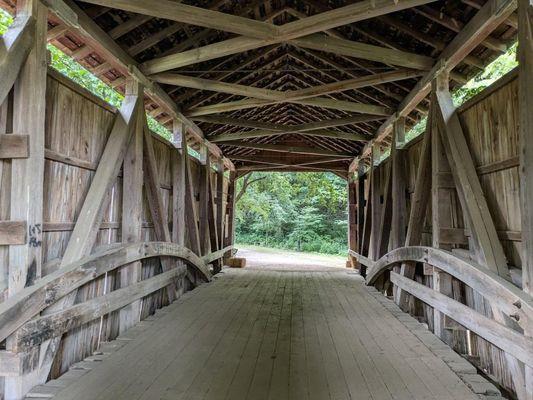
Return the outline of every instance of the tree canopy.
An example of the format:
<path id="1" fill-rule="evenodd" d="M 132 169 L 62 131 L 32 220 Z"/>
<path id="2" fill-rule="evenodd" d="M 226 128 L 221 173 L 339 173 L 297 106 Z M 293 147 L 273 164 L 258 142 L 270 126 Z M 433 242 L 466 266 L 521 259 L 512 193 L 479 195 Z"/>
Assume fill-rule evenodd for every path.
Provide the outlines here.
<path id="1" fill-rule="evenodd" d="M 252 179 L 263 178 L 251 184 L 243 194 L 236 206 L 236 242 L 305 251 L 335 254 L 347 254 L 347 200 L 346 181 L 330 173 L 259 173 L 255 172 Z M 243 179 L 238 179 L 237 192 L 243 187 Z"/>

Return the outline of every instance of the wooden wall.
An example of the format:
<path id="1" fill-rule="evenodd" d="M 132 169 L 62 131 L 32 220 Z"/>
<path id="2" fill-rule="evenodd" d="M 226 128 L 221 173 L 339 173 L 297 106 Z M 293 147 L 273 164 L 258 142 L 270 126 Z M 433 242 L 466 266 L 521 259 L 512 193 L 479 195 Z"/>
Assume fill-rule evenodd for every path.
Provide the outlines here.
<path id="1" fill-rule="evenodd" d="M 93 178 L 115 118 L 116 109 L 55 71 L 49 70 L 47 84 L 44 194 L 42 254 L 43 262 L 43 276 L 56 270 L 66 248 L 76 221 Z M 119 319 L 117 311 L 75 329 L 65 334 L 51 373 L 52 378 L 66 372 L 70 365 L 93 353 L 100 342 L 114 339 L 118 335 Z M 108 246 L 121 242 L 122 197 L 129 194 L 123 193 L 122 178 L 120 173 L 109 194 L 103 220 L 97 236 L 95 247 Z M 154 149 L 160 183 L 160 188 L 168 222 L 172 224 L 172 181 L 171 158 L 176 149 L 163 138 L 154 135 Z M 118 272 L 113 272 L 85 285 L 78 290 L 76 302 L 81 302 L 119 288 Z M 0 220 L 9 220 L 10 160 L 0 159 Z M 144 318 L 168 302 L 164 289 L 143 299 L 141 317 Z M 156 240 L 155 234 L 145 193 L 143 197 L 143 219 L 142 240 L 147 241 Z M 8 258 L 8 246 L 0 246 L 0 295 L 6 290 L 9 277 Z M 143 280 L 162 271 L 159 258 L 143 260 L 142 274 Z M 0 133 L 11 132 L 8 118 L 9 100 L 0 107 Z M 193 178 L 196 201 L 198 200 L 199 178 L 199 162 L 191 157 L 191 173 Z M 182 287 L 177 293 L 185 291 L 187 284 L 184 280 L 177 285 Z M 227 193 L 227 181 L 223 185 Z"/>
<path id="2" fill-rule="evenodd" d="M 513 281 L 520 286 L 521 270 L 521 226 L 519 172 L 518 80 L 516 71 L 513 71 L 488 88 L 465 103 L 457 110 L 489 208 L 512 273 Z M 513 391 L 512 380 L 502 352 L 492 345 L 471 332 L 467 332 L 450 319 L 447 323 L 446 341 L 460 353 L 466 355 L 476 364 L 504 387 Z M 451 216 L 453 228 L 453 237 L 458 238 L 464 231 L 465 239 L 450 245 L 451 251 L 468 257 L 468 231 L 465 227 L 462 210 L 455 189 L 450 189 L 445 202 Z M 421 150 L 423 142 L 421 136 L 406 146 L 405 166 L 407 189 L 406 197 L 408 211 L 414 191 Z M 455 299 L 490 316 L 490 307 L 479 294 L 457 280 L 453 278 L 451 295 Z M 429 330 L 433 330 L 433 309 L 421 302 L 410 297 L 410 312 L 428 325 Z M 432 246 L 432 213 L 430 200 L 425 220 L 421 245 Z M 433 287 L 432 270 L 419 264 L 416 271 L 415 280 L 428 286 Z M 381 185 L 379 191 L 382 207 L 383 203 L 385 172 L 389 166 L 387 160 L 376 167 L 375 173 Z"/>

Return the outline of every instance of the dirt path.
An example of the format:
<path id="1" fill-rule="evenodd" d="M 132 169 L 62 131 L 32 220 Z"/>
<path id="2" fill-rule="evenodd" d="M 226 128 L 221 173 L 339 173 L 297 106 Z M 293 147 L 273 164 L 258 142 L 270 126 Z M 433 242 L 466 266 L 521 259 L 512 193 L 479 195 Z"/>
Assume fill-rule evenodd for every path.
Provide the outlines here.
<path id="1" fill-rule="evenodd" d="M 236 257 L 243 257 L 247 259 L 247 264 L 246 268 L 253 269 L 266 269 L 285 270 L 289 269 L 294 271 L 303 270 L 307 271 L 311 270 L 316 271 L 329 271 L 340 268 L 345 269 L 346 258 L 339 256 L 335 256 L 274 249 L 255 246 L 243 245 L 238 245 Z"/>

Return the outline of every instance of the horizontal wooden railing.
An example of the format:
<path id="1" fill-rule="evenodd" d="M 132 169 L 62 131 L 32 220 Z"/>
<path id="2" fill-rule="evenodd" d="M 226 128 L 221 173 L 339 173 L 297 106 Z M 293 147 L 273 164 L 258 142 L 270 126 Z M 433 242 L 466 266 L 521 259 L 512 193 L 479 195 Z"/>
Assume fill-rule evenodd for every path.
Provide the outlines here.
<path id="1" fill-rule="evenodd" d="M 390 281 L 400 289 L 403 290 L 444 314 L 499 348 L 529 366 L 533 366 L 533 339 L 522 332 L 530 329 L 533 319 L 533 298 L 528 294 L 488 269 L 441 249 L 421 246 L 413 246 L 399 248 L 391 251 L 378 260 L 374 261 L 355 252 L 350 250 L 350 254 L 368 268 L 366 279 L 367 285 L 373 285 L 383 273 L 402 263 L 409 262 L 413 263 L 420 262 L 437 268 L 451 275 L 476 291 L 488 301 L 496 312 L 502 312 L 514 324 L 504 324 L 497 320 L 491 319 L 466 305 L 413 280 L 392 271 L 390 273 Z"/>
<path id="2" fill-rule="evenodd" d="M 14 334 L 15 340 L 15 351 L 23 351 L 90 321 L 119 309 L 170 284 L 185 275 L 187 271 L 186 265 L 194 268 L 206 282 L 212 278 L 207 264 L 222 257 L 233 246 L 199 257 L 188 248 L 167 242 L 140 242 L 142 243 L 127 244 L 104 249 L 78 261 L 60 268 L 19 292 L 0 304 L 0 341 Z M 175 268 L 84 302 L 53 313 L 39 316 L 41 312 L 65 296 L 89 282 L 122 266 L 141 260 L 154 257 L 168 257 L 183 261 L 185 265 L 176 264 Z"/>

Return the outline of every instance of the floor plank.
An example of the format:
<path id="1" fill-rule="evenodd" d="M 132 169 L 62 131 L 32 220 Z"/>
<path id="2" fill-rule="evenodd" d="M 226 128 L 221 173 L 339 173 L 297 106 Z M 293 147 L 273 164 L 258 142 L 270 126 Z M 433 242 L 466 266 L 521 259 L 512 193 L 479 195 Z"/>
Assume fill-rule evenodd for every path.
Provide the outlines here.
<path id="1" fill-rule="evenodd" d="M 444 361 L 437 356 L 384 304 L 365 287 L 361 278 L 348 271 L 336 268 L 304 271 L 300 266 L 298 270 L 282 269 L 226 269 L 212 283 L 203 285 L 128 331 L 119 339 L 121 346 L 98 362 L 84 361 L 83 366 L 89 366 L 84 374 L 59 390 L 54 399 L 59 400 L 253 400 L 343 400 L 347 399 L 370 400 L 412 399 L 445 400 L 457 399 L 472 400 L 477 398 Z"/>

